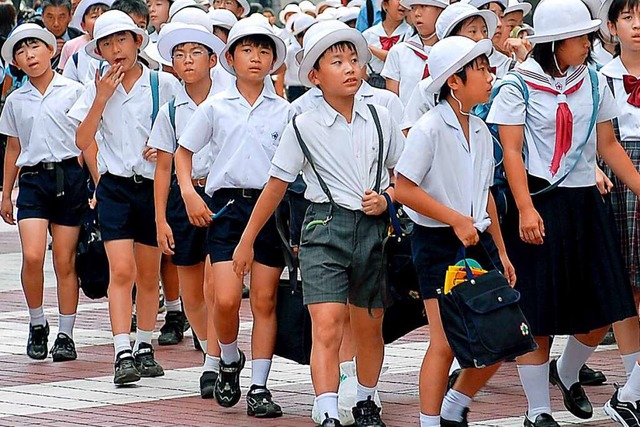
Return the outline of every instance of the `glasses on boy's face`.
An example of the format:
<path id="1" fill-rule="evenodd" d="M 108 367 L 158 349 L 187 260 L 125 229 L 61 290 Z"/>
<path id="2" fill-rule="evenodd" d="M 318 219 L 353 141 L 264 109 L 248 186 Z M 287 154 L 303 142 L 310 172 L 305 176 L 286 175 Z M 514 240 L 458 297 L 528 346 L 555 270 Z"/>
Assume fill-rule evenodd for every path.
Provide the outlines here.
<path id="1" fill-rule="evenodd" d="M 194 61 L 199 59 L 203 57 L 207 54 L 204 50 L 200 49 L 196 49 L 189 52 L 178 51 L 173 54 L 172 58 L 177 61 L 184 61 L 189 57 Z"/>
<path id="2" fill-rule="evenodd" d="M 222 5 L 226 8 L 232 8 L 237 6 L 237 1 L 235 0 L 224 0 L 219 3 Z"/>

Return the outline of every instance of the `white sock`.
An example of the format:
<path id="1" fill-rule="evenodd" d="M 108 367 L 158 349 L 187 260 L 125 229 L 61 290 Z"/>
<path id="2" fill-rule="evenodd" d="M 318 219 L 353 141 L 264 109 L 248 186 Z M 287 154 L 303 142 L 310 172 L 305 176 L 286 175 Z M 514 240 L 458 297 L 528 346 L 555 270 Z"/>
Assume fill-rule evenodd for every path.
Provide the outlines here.
<path id="1" fill-rule="evenodd" d="M 73 340 L 73 330 L 76 318 L 76 314 L 68 315 L 59 314 L 59 327 L 58 332 L 66 335 Z"/>
<path id="2" fill-rule="evenodd" d="M 182 312 L 181 301 L 178 297 L 178 299 L 171 301 L 165 301 L 165 306 L 168 312 L 174 311 L 178 312 Z"/>
<path id="3" fill-rule="evenodd" d="M 420 427 L 440 427 L 440 416 L 438 415 L 434 416 L 421 413 L 420 414 Z"/>
<path id="4" fill-rule="evenodd" d="M 634 403 L 640 400 L 640 365 L 636 363 L 630 376 L 623 388 L 619 389 L 618 398 L 621 401 Z"/>
<path id="5" fill-rule="evenodd" d="M 215 372 L 219 372 L 219 370 L 220 358 L 214 356 L 206 355 L 205 360 L 203 367 L 203 372 L 211 371 Z"/>
<path id="6" fill-rule="evenodd" d="M 203 352 L 203 353 L 207 354 L 208 348 L 207 346 L 208 344 L 206 339 L 203 340 L 203 339 L 198 338 L 199 343 L 201 348 Z"/>
<path id="7" fill-rule="evenodd" d="M 253 359 L 252 364 L 251 385 L 254 385 L 262 387 L 266 387 L 266 383 L 268 378 L 272 362 L 270 359 Z"/>
<path id="8" fill-rule="evenodd" d="M 238 345 L 237 340 L 228 344 L 224 344 L 219 341 L 219 345 L 221 350 L 221 360 L 226 364 L 232 363 L 236 362 L 240 360 L 240 355 L 238 349 Z"/>
<path id="9" fill-rule="evenodd" d="M 625 370 L 627 378 L 630 376 L 640 356 L 640 352 L 635 352 L 637 353 L 633 353 L 625 355 L 621 355 L 621 357 Z"/>
<path id="10" fill-rule="evenodd" d="M 118 334 L 113 337 L 115 353 L 116 357 L 121 351 L 127 351 L 131 352 L 130 336 L 126 333 L 122 334 Z"/>
<path id="11" fill-rule="evenodd" d="M 33 326 L 45 326 L 46 324 L 46 320 L 44 312 L 43 306 L 38 307 L 33 309 L 29 308 L 28 311 L 29 311 L 30 323 Z"/>
<path id="12" fill-rule="evenodd" d="M 359 381 L 357 383 L 357 387 L 356 402 L 365 401 L 370 397 L 373 400 L 377 387 L 375 386 L 371 388 L 361 385 Z"/>
<path id="13" fill-rule="evenodd" d="M 464 410 L 470 406 L 472 402 L 472 398 L 451 388 L 445 396 L 443 402 L 441 409 L 441 418 L 448 421 L 462 422 Z"/>
<path id="14" fill-rule="evenodd" d="M 133 350 L 134 354 L 138 350 L 141 343 L 151 344 L 152 337 L 153 331 L 144 331 L 138 328 L 136 334 L 136 338 Z"/>
<path id="15" fill-rule="evenodd" d="M 541 365 L 519 365 L 517 366 L 520 379 L 526 396 L 528 401 L 528 405 L 527 418 L 534 423 L 537 417 L 542 414 L 552 415 L 549 386 L 549 363 L 547 362 Z"/>
<path id="16" fill-rule="evenodd" d="M 327 416 L 334 419 L 339 420 L 338 405 L 338 393 L 328 392 L 330 393 L 324 393 L 320 395 L 315 398 L 316 405 L 319 411 L 322 415 L 323 421 Z"/>
<path id="17" fill-rule="evenodd" d="M 579 381 L 579 371 L 596 349 L 596 347 L 591 347 L 582 343 L 573 336 L 570 336 L 567 341 L 564 351 L 557 361 L 557 366 L 558 374 L 562 382 L 567 389 Z"/>

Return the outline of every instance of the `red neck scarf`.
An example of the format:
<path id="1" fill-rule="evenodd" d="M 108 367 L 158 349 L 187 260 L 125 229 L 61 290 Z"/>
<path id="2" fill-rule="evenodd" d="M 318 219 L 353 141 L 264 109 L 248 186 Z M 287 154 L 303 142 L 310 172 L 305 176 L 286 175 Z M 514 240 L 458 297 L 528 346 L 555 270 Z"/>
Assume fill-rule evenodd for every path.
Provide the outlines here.
<path id="1" fill-rule="evenodd" d="M 399 41 L 400 37 L 401 36 L 398 35 L 390 37 L 381 36 L 379 37 L 381 45 L 383 50 L 388 51 Z"/>
<path id="2" fill-rule="evenodd" d="M 411 51 L 422 60 L 427 61 L 429 57 L 425 54 L 417 51 L 418 50 L 412 49 L 410 48 Z M 423 72 L 422 79 L 424 79 L 430 76 L 429 68 L 428 63 L 425 63 L 425 66 Z"/>
<path id="3" fill-rule="evenodd" d="M 640 81 L 635 76 L 629 75 L 623 75 L 623 82 L 625 91 L 629 96 L 627 102 L 637 108 L 640 108 Z"/>

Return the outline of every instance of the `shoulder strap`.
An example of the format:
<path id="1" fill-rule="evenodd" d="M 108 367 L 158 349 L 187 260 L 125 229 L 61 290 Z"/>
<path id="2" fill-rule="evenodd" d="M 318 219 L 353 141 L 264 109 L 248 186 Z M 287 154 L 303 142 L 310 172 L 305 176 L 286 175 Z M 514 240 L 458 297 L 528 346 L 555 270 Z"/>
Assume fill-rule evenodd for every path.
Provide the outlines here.
<path id="1" fill-rule="evenodd" d="M 79 57 L 79 56 L 78 52 L 75 52 L 72 56 L 72 60 L 76 68 L 78 67 Z"/>
<path id="2" fill-rule="evenodd" d="M 383 165 L 383 159 L 384 141 L 383 134 L 380 122 L 379 117 L 375 108 L 372 104 L 367 104 L 367 108 L 368 107 L 373 117 L 377 132 L 379 145 L 378 150 L 378 163 L 377 168 L 375 185 L 373 190 L 378 194 L 382 193 L 380 188 Z"/>
<path id="3" fill-rule="evenodd" d="M 366 4 L 367 20 L 368 28 L 372 27 L 373 23 L 375 19 L 374 13 L 374 9 L 373 0 L 366 0 Z"/>
<path id="4" fill-rule="evenodd" d="M 614 133 L 618 141 L 621 142 L 621 139 L 619 123 L 618 117 L 616 116 L 613 120 Z M 614 97 L 615 97 L 615 91 L 614 82 L 612 78 L 608 76 L 606 76 L 607 83 Z"/>
<path id="5" fill-rule="evenodd" d="M 533 196 L 546 193 L 558 187 L 572 172 L 578 163 L 594 129 L 596 124 L 600 101 L 599 86 L 599 82 L 597 72 L 591 68 L 588 68 L 589 75 L 592 91 L 592 104 L 593 106 L 590 123 L 588 129 L 584 142 L 573 152 L 575 159 L 572 165 L 566 174 L 549 186 L 537 192 L 530 194 Z"/>
<path id="6" fill-rule="evenodd" d="M 153 106 L 151 119 L 153 124 L 157 116 L 159 109 L 159 78 L 157 70 L 150 70 L 150 83 L 151 87 L 152 97 Z"/>
<path id="7" fill-rule="evenodd" d="M 171 125 L 174 131 L 174 134 L 176 134 L 176 113 L 175 98 L 169 102 L 168 107 L 169 117 Z"/>
<path id="8" fill-rule="evenodd" d="M 308 147 L 302 138 L 297 125 L 296 121 L 297 115 L 292 118 L 292 123 L 297 140 L 305 158 L 310 165 L 316 176 L 319 184 L 322 190 L 325 194 L 332 206 L 337 206 L 332 196 L 328 187 L 325 182 L 319 174 L 313 161 Z"/>

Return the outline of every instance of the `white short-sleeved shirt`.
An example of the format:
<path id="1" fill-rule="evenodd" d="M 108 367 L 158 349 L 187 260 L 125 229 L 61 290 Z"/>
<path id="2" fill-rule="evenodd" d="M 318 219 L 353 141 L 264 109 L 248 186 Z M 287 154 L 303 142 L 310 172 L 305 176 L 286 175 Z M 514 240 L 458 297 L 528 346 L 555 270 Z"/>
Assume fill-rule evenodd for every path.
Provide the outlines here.
<path id="1" fill-rule="evenodd" d="M 297 116 L 297 125 L 304 141 L 308 147 L 316 168 L 327 186 L 336 204 L 344 208 L 355 211 L 362 209 L 362 198 L 367 190 L 374 189 L 378 166 L 379 140 L 373 117 L 365 102 L 357 100 L 354 102 L 352 123 L 347 123 L 346 119 L 331 107 L 323 98 L 315 109 Z M 287 182 L 293 182 L 301 170 L 307 186 L 305 198 L 315 203 L 325 203 L 329 200 L 320 187 L 317 177 L 306 160 L 295 134 L 292 123 L 285 130 L 279 147 L 273 159 L 270 175 Z M 384 166 L 382 170 L 380 189 L 384 190 L 390 185 L 388 169 L 395 167 L 404 146 L 404 136 L 386 108 L 380 106 L 376 106 L 381 125 L 383 137 L 383 154 Z"/>
<path id="2" fill-rule="evenodd" d="M 97 139 L 98 145 L 98 162 L 99 172 L 103 174 L 108 172 L 114 175 L 124 177 L 130 177 L 134 175 L 141 175 L 149 179 L 153 179 L 156 164 L 143 159 L 143 152 L 146 145 L 151 131 L 153 106 L 149 69 L 142 64 L 142 75 L 127 94 L 121 83 L 107 103 L 98 130 L 101 137 Z M 78 122 L 82 122 L 86 117 L 94 101 L 96 94 L 96 84 L 87 84 L 83 94 L 69 112 L 69 116 Z M 172 75 L 162 72 L 158 72 L 159 80 L 159 105 L 165 104 L 179 92 L 180 84 Z"/>
<path id="3" fill-rule="evenodd" d="M 390 91 L 373 87 L 363 80 L 362 83 L 355 96 L 357 100 L 387 108 L 391 114 L 394 120 L 398 123 L 402 120 L 404 108 L 398 96 L 394 93 Z M 323 100 L 323 96 L 321 90 L 314 86 L 291 104 L 294 109 L 296 114 L 300 114 L 315 109 L 319 103 Z"/>
<path id="4" fill-rule="evenodd" d="M 529 174 L 552 183 L 567 174 L 574 162 L 572 154 L 585 141 L 593 110 L 592 88 L 587 66 L 570 67 L 565 78 L 558 79 L 547 76 L 536 61 L 530 58 L 519 66 L 517 70 L 525 80 L 540 85 L 545 85 L 561 92 L 565 91 L 582 82 L 581 87 L 574 93 L 567 95 L 566 99 L 573 116 L 573 138 L 570 150 L 561 160 L 560 167 L 556 174 L 552 175 L 550 168 L 555 148 L 556 124 L 556 113 L 559 99 L 556 95 L 529 87 L 529 102 L 526 106 L 522 93 L 511 85 L 504 86 L 494 100 L 486 122 L 501 125 L 524 125 L 524 143 L 525 165 Z M 559 185 L 562 187 L 583 187 L 595 185 L 595 173 L 597 141 L 595 125 L 584 150 L 571 174 Z M 600 97 L 600 102 L 598 106 L 597 123 L 609 121 L 618 116 L 618 108 L 604 77 L 597 72 Z M 508 76 L 505 78 L 516 79 Z"/>
<path id="5" fill-rule="evenodd" d="M 427 87 L 430 80 L 421 80 L 417 85 L 410 97 L 408 102 L 404 110 L 404 117 L 400 124 L 402 130 L 412 128 L 419 119 L 436 105 L 435 94 L 428 92 Z"/>
<path id="6" fill-rule="evenodd" d="M 428 63 L 428 59 L 423 59 L 418 55 L 428 56 L 431 50 L 431 46 L 423 46 L 419 35 L 415 35 L 408 40 L 397 44 L 391 48 L 381 74 L 384 77 L 399 82 L 399 96 L 403 104 L 407 105 L 416 87 L 423 77 L 425 67 Z"/>
<path id="7" fill-rule="evenodd" d="M 481 232 L 486 230 L 491 223 L 487 210 L 490 187 L 493 181 L 494 165 L 492 137 L 485 123 L 474 115 L 469 117 L 469 141 L 467 141 L 461 126 L 453 110 L 447 101 L 442 101 L 421 118 L 409 132 L 405 149 L 396 168 L 396 173 L 401 174 L 421 188 L 438 202 L 464 215 L 473 217 L 474 225 Z M 405 207 L 406 212 L 413 221 L 425 227 L 449 227 L 446 224 L 425 216 Z"/>
<path id="8" fill-rule="evenodd" d="M 213 81 L 216 86 L 222 91 L 226 90 L 234 86 L 236 81 L 236 77 L 227 71 L 221 66 L 220 61 L 222 59 L 219 59 L 216 65 L 211 70 L 210 74 Z M 267 75 L 264 80 L 265 87 L 272 92 L 275 93 L 275 87 L 272 79 L 270 75 Z"/>
<path id="9" fill-rule="evenodd" d="M 411 28 L 404 20 L 394 31 L 390 36 L 387 35 L 383 27 L 381 22 L 371 27 L 363 32 L 363 35 L 367 41 L 368 45 L 378 48 L 383 48 L 379 37 L 390 37 L 399 36 L 399 39 L 398 43 L 403 41 L 406 34 Z M 385 63 L 373 55 L 369 64 L 372 69 L 367 68 L 368 73 L 372 70 L 376 73 L 381 73 L 381 72 Z"/>
<path id="10" fill-rule="evenodd" d="M 0 117 L 0 133 L 12 137 L 18 138 L 21 150 L 15 166 L 19 167 L 36 165 L 41 162 L 58 162 L 73 157 L 79 156 L 81 152 L 76 145 L 76 136 L 77 124 L 67 117 L 67 113 L 81 95 L 83 90 L 81 85 L 54 72 L 54 76 L 43 96 L 28 80 L 22 87 L 17 89 L 8 96 Z"/>
<path id="11" fill-rule="evenodd" d="M 299 65 L 296 60 L 295 56 L 302 48 L 298 42 L 294 37 L 291 42 L 287 47 L 285 62 L 286 69 L 284 78 L 285 86 L 302 86 L 301 82 L 299 81 L 298 76 Z"/>
<path id="12" fill-rule="evenodd" d="M 210 197 L 216 191 L 223 188 L 252 189 L 262 189 L 269 178 L 268 173 L 273 156 L 279 143 L 285 127 L 293 115 L 293 110 L 288 102 L 275 94 L 266 87 L 253 105 L 249 104 L 234 84 L 228 89 L 203 102 L 196 110 L 180 137 L 178 144 L 195 153 L 208 146 L 213 156 L 205 191 Z"/>
<path id="13" fill-rule="evenodd" d="M 161 107 L 150 134 L 148 145 L 159 150 L 174 154 L 177 148 L 177 142 L 188 122 L 198 107 L 191 97 L 187 94 L 186 90 L 183 86 L 180 91 L 176 94 L 174 103 L 175 109 L 175 129 L 171 122 L 169 107 L 170 102 Z M 205 178 L 209 172 L 211 161 L 211 151 L 207 146 L 193 155 L 192 162 L 192 178 L 195 179 Z M 208 98 L 220 92 L 213 83 L 211 87 Z"/>
<path id="14" fill-rule="evenodd" d="M 610 78 L 613 83 L 613 92 L 618 108 L 619 113 L 618 120 L 621 142 L 628 141 L 640 141 L 640 108 L 635 107 L 627 102 L 629 95 L 624 89 L 623 76 L 631 74 L 626 69 L 619 56 L 618 56 L 601 69 L 601 73 Z"/>
<path id="15" fill-rule="evenodd" d="M 63 70 L 62 75 L 68 78 L 81 83 L 84 85 L 95 81 L 95 76 L 96 70 L 100 67 L 101 61 L 100 61 L 89 56 L 84 49 L 80 49 L 77 53 L 77 66 L 73 54 L 66 63 Z M 108 67 L 108 63 L 102 61 L 103 67 Z"/>

